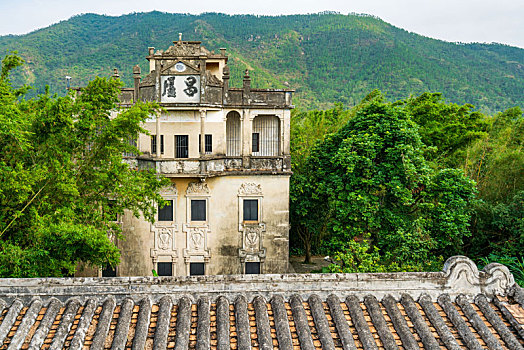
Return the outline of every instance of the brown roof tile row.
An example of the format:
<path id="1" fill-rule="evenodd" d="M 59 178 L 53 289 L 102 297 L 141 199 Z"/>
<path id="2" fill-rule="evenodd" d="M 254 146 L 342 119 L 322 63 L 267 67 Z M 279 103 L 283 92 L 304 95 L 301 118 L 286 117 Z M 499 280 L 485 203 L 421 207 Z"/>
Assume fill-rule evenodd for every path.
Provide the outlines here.
<path id="1" fill-rule="evenodd" d="M 473 263 L 465 257 L 454 257 L 447 261 L 443 273 L 406 273 L 392 274 L 211 276 L 189 278 L 43 279 L 0 279 L 0 349 L 131 349 L 262 350 L 281 349 L 285 350 L 428 349 L 499 349 L 524 350 L 524 291 L 514 283 L 513 277 L 503 265 L 489 265 L 482 271 L 478 271 Z"/>
<path id="2" fill-rule="evenodd" d="M 93 298 L 81 303 L 78 298 L 72 298 L 65 303 L 52 298 L 45 304 L 38 298 L 25 306 L 19 299 L 7 306 L 4 301 L 0 331 L 1 349 L 199 349 L 290 349 L 312 350 L 321 348 L 326 350 L 343 349 L 513 349 L 523 349 L 524 339 L 521 334 L 524 325 L 511 310 L 516 304 L 522 312 L 522 307 L 513 299 L 497 297 L 491 302 L 481 293 L 472 300 L 463 294 L 452 302 L 448 294 L 442 294 L 435 303 L 425 294 L 416 301 L 406 294 L 399 301 L 388 295 L 380 301 L 371 294 L 360 300 L 351 294 L 341 302 L 334 294 L 323 300 L 313 293 L 306 302 L 297 294 L 286 300 L 278 294 L 268 301 L 262 295 L 248 301 L 243 295 L 231 301 L 223 297 L 213 300 L 201 297 L 194 303 L 187 297 L 176 299 L 164 295 L 156 305 L 147 297 L 137 302 L 128 297 L 117 306 L 114 297 L 109 297 L 99 306 Z M 296 333 L 296 342 L 291 333 Z"/>

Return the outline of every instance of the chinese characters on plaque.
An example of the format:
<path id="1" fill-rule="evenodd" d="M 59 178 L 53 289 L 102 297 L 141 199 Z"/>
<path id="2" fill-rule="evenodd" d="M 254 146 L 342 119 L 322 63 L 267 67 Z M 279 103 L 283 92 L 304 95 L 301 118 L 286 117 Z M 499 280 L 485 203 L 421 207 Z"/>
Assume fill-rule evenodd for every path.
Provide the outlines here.
<path id="1" fill-rule="evenodd" d="M 171 76 L 161 76 L 161 102 L 166 103 L 200 103 L 200 75 L 173 75 Z"/>

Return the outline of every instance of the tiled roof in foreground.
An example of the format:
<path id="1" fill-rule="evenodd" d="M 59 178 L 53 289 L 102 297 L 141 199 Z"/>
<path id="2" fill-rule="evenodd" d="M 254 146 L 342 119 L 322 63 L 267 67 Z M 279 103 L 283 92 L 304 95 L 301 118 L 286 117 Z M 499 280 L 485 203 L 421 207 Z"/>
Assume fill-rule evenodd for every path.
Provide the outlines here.
<path id="1" fill-rule="evenodd" d="M 466 257 L 454 257 L 448 260 L 442 272 L 430 273 L 278 275 L 208 276 L 180 278 L 160 278 L 142 277 L 124 278 L 0 279 L 0 349 L 230 349 L 326 349 L 524 349 L 524 293 L 515 283 L 507 268 L 498 264 L 490 264 L 480 273 L 474 264 Z"/>

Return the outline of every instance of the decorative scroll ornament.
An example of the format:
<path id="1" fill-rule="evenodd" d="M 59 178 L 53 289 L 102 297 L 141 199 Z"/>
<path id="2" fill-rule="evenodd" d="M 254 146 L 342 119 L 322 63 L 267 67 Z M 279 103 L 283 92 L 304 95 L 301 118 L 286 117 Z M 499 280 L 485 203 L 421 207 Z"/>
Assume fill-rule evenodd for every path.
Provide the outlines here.
<path id="1" fill-rule="evenodd" d="M 241 196 L 258 195 L 262 195 L 262 190 L 260 184 L 252 183 L 243 183 L 239 189 L 239 195 Z"/>
<path id="2" fill-rule="evenodd" d="M 178 191 L 176 185 L 177 184 L 172 183 L 160 189 L 160 194 L 163 195 L 178 195 Z"/>
<path id="3" fill-rule="evenodd" d="M 452 286 L 459 286 L 466 289 L 470 288 L 474 288 L 479 286 L 480 280 L 479 272 L 477 267 L 471 260 L 464 256 L 455 256 L 448 259 L 445 263 L 443 269 L 444 274 L 447 279 L 447 285 Z"/>
<path id="4" fill-rule="evenodd" d="M 207 183 L 203 182 L 191 182 L 193 183 L 189 183 L 186 191 L 186 195 L 206 195 L 210 193 L 209 187 L 208 187 Z"/>
<path id="5" fill-rule="evenodd" d="M 515 283 L 514 277 L 506 266 L 498 263 L 491 263 L 486 265 L 482 271 L 486 274 L 485 287 L 483 288 L 483 292 L 492 295 L 505 295 L 506 293 Z"/>

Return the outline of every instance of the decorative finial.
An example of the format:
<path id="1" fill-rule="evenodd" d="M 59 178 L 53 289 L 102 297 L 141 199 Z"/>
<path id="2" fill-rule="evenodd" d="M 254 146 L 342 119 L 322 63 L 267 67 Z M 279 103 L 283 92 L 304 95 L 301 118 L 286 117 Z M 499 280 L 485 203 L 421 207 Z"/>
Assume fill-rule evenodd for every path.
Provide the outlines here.
<path id="1" fill-rule="evenodd" d="M 182 33 L 179 33 L 179 42 L 183 41 L 182 40 Z"/>
<path id="2" fill-rule="evenodd" d="M 119 73 L 117 68 L 114 68 L 114 71 L 112 77 L 116 79 L 120 77 Z"/>
<path id="3" fill-rule="evenodd" d="M 249 71 L 247 68 L 245 71 L 245 76 L 243 77 L 248 78 L 249 78 Z"/>

